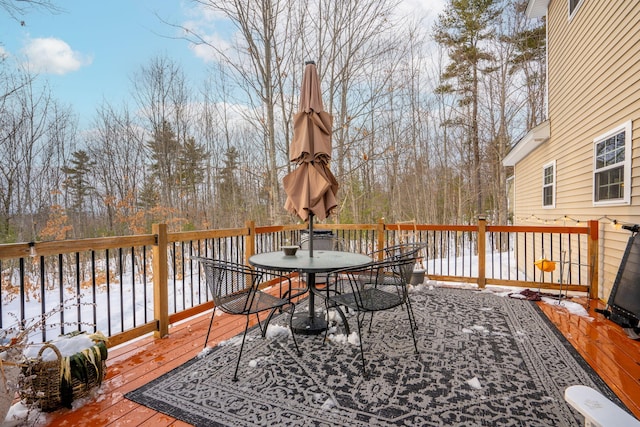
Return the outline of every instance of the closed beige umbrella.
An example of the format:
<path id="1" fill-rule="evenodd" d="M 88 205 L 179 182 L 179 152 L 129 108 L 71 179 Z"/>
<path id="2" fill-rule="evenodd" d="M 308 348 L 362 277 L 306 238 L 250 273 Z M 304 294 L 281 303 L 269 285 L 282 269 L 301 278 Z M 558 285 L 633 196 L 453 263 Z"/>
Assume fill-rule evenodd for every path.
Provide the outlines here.
<path id="1" fill-rule="evenodd" d="M 331 141 L 332 123 L 331 116 L 324 111 L 321 96 L 320 84 L 315 63 L 311 61 L 306 63 L 301 90 L 299 110 L 294 117 L 294 134 L 290 149 L 290 160 L 298 165 L 296 169 L 283 178 L 283 184 L 287 197 L 284 208 L 309 223 L 310 255 L 313 256 L 312 244 L 313 240 L 313 217 L 317 216 L 321 220 L 327 218 L 333 209 L 337 206 L 336 195 L 338 188 L 338 183 L 328 167 L 328 163 L 331 157 Z"/>

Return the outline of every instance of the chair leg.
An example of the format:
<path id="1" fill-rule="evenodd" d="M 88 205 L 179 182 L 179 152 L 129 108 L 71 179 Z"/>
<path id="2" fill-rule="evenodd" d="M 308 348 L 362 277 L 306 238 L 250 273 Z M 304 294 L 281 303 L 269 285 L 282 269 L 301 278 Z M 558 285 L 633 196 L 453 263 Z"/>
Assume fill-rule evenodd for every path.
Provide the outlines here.
<path id="1" fill-rule="evenodd" d="M 341 318 L 343 322 L 344 327 L 347 338 L 350 334 L 350 329 L 348 321 L 345 314 L 339 306 L 335 306 L 335 308 Z"/>
<path id="2" fill-rule="evenodd" d="M 281 309 L 280 309 L 276 307 L 271 310 L 267 318 L 264 323 L 264 330 L 261 325 L 262 338 L 265 338 L 267 329 L 268 329 L 268 325 L 269 325 L 272 318 L 276 311 L 280 310 L 281 313 Z"/>
<path id="3" fill-rule="evenodd" d="M 214 305 L 214 307 L 210 321 L 209 327 L 208 330 L 204 344 L 203 349 L 206 348 L 209 338 L 210 333 L 212 328 L 213 321 L 215 316 L 216 307 Z"/>
<path id="4" fill-rule="evenodd" d="M 289 319 L 289 324 L 291 332 L 291 333 L 298 356 L 302 356 L 302 352 L 299 348 L 295 337 L 295 333 L 293 329 L 293 325 L 292 323 L 294 315 L 295 309 L 295 304 L 290 302 L 291 310 L 290 316 Z"/>
<path id="5" fill-rule="evenodd" d="M 264 339 L 266 335 L 266 329 L 267 331 L 268 324 L 264 324 L 264 328 L 263 326 L 263 323 L 261 322 L 259 313 L 255 313 L 257 323 L 259 328 L 261 332 L 261 335 Z"/>
<path id="6" fill-rule="evenodd" d="M 246 318 L 246 322 L 242 340 L 241 345 L 239 352 L 235 369 L 233 378 L 233 382 L 238 381 L 237 374 L 241 357 L 242 355 L 244 345 L 247 332 L 249 325 L 249 317 L 247 314 Z"/>
<path id="7" fill-rule="evenodd" d="M 325 299 L 325 314 L 327 318 L 327 327 L 325 328 L 323 342 L 322 340 L 322 345 L 324 346 L 327 340 L 329 327 L 329 321 L 328 317 L 329 311 L 329 303 L 327 299 Z"/>
<path id="8" fill-rule="evenodd" d="M 413 320 L 413 328 L 416 330 L 418 330 L 418 326 L 416 321 L 415 320 L 415 316 L 413 311 L 412 306 L 409 295 L 407 295 L 407 306 L 410 313 L 410 315 Z"/>
<path id="9" fill-rule="evenodd" d="M 361 324 L 360 315 L 358 312 L 357 316 L 358 320 L 357 322 L 358 326 L 359 340 L 361 357 L 362 363 L 363 376 L 366 380 L 367 379 L 369 378 L 368 374 L 366 370 L 366 363 L 364 355 L 363 346 L 363 340 Z"/>
<path id="10" fill-rule="evenodd" d="M 345 333 L 347 337 L 350 335 L 350 328 L 347 317 L 341 308 L 336 303 L 330 306 L 328 300 L 325 299 L 325 311 L 327 319 L 326 318 L 328 324 L 329 320 L 328 315 L 330 309 L 333 308 L 337 312 L 341 319 L 344 325 Z M 325 330 L 323 345 L 326 342 L 329 328 L 327 327 Z"/>
<path id="11" fill-rule="evenodd" d="M 413 316 L 413 313 L 409 304 L 408 299 L 407 300 L 407 313 L 409 318 L 410 326 L 411 333 L 414 345 L 415 353 L 415 354 L 419 354 L 418 348 L 417 347 L 417 343 L 414 330 L 417 330 L 415 319 Z"/>
<path id="12" fill-rule="evenodd" d="M 371 330 L 373 322 L 373 316 L 374 312 L 372 310 L 370 317 L 368 332 L 370 334 L 371 334 Z"/>

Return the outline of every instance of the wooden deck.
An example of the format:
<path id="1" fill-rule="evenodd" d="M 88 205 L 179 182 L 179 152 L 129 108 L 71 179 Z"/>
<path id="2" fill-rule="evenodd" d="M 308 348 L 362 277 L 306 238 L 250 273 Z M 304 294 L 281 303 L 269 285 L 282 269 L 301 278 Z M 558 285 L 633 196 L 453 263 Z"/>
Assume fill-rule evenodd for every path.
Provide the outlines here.
<path id="1" fill-rule="evenodd" d="M 49 425 L 78 427 L 83 426 L 189 426 L 187 424 L 125 399 L 124 394 L 177 367 L 201 352 L 210 316 L 204 315 L 183 322 L 171 328 L 169 336 L 162 339 L 146 338 L 110 350 L 106 380 L 94 400 L 89 400 L 77 409 L 63 409 L 47 415 Z M 640 343 L 629 339 L 619 327 L 593 311 L 598 304 L 593 300 L 590 309 L 591 319 L 572 314 L 556 305 L 538 303 L 544 312 L 635 415 L 640 419 Z M 244 322 L 242 317 L 220 316 L 216 327 L 219 335 L 210 338 L 210 345 L 229 338 L 241 332 Z M 572 300 L 586 305 L 586 298 Z"/>

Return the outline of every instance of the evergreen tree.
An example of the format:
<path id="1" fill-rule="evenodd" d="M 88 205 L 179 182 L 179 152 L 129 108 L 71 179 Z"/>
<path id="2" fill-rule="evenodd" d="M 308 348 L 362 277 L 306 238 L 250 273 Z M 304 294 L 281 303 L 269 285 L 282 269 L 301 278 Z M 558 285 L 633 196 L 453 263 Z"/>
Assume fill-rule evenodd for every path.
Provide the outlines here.
<path id="1" fill-rule="evenodd" d="M 197 186 L 203 182 L 205 177 L 205 166 L 208 154 L 205 147 L 201 144 L 196 143 L 194 138 L 190 137 L 185 142 L 182 148 L 179 163 L 181 183 L 182 189 L 192 196 L 196 195 Z"/>
<path id="2" fill-rule="evenodd" d="M 160 203 L 165 206 L 175 206 L 174 194 L 174 190 L 180 181 L 180 178 L 177 165 L 182 149 L 181 145 L 169 122 L 165 121 L 154 131 L 152 140 L 147 143 L 147 147 L 150 151 L 151 165 L 151 170 L 159 185 L 160 199 Z"/>
<path id="3" fill-rule="evenodd" d="M 91 183 L 90 175 L 96 163 L 90 159 L 89 154 L 83 150 L 72 152 L 71 166 L 62 166 L 62 172 L 67 176 L 64 182 L 64 186 L 71 198 L 71 208 L 73 212 L 77 214 L 83 211 L 84 205 L 86 199 L 94 189 Z"/>
<path id="4" fill-rule="evenodd" d="M 438 90 L 442 92 L 456 93 L 459 97 L 459 104 L 468 111 L 469 117 L 463 122 L 469 124 L 465 126 L 465 133 L 471 155 L 470 169 L 473 186 L 472 191 L 477 195 L 476 202 L 476 213 L 483 213 L 483 199 L 484 195 L 481 177 L 480 159 L 479 116 L 479 85 L 480 75 L 483 71 L 482 64 L 491 60 L 492 56 L 488 50 L 483 49 L 483 42 L 494 37 L 494 30 L 492 26 L 499 14 L 496 4 L 496 0 L 449 0 L 449 4 L 440 16 L 435 26 L 434 39 L 441 45 L 447 49 L 450 61 L 441 77 L 445 82 Z"/>
<path id="5" fill-rule="evenodd" d="M 138 208 L 144 211 L 148 211 L 158 206 L 160 198 L 159 194 L 157 181 L 155 180 L 154 176 L 146 176 L 144 180 L 143 186 L 138 195 Z"/>
<path id="6" fill-rule="evenodd" d="M 230 215 L 238 210 L 238 208 L 244 204 L 242 200 L 242 187 L 238 181 L 236 174 L 238 167 L 239 153 L 235 147 L 230 146 L 225 153 L 224 165 L 221 169 L 216 182 L 218 205 L 223 215 Z"/>

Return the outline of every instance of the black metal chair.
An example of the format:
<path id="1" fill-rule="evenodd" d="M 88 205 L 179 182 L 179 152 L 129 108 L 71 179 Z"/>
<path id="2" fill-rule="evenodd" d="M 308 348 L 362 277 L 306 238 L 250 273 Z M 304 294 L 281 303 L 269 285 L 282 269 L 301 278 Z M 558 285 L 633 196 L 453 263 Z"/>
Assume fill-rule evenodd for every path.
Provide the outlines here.
<path id="1" fill-rule="evenodd" d="M 417 242 L 419 243 L 405 243 L 389 246 L 383 248 L 372 252 L 367 255 L 371 256 L 375 260 L 379 260 L 384 259 L 388 260 L 398 258 L 408 258 L 412 257 L 416 259 L 420 257 L 420 251 L 426 247 L 426 244 Z"/>
<path id="2" fill-rule="evenodd" d="M 363 338 L 362 332 L 366 314 L 392 309 L 399 306 L 406 306 L 409 320 L 409 327 L 412 337 L 416 354 L 418 353 L 417 343 L 414 331 L 416 327 L 415 320 L 408 304 L 408 293 L 406 276 L 403 272 L 407 269 L 412 269 L 416 259 L 411 258 L 407 259 L 398 258 L 374 262 L 364 267 L 354 268 L 332 273 L 330 281 L 325 289 L 325 297 L 327 312 L 333 307 L 342 313 L 341 307 L 346 307 L 356 312 L 362 362 L 363 375 L 368 378 L 363 348 Z M 370 316 L 369 333 L 371 332 L 374 316 Z M 348 332 L 348 325 L 344 325 Z"/>
<path id="3" fill-rule="evenodd" d="M 320 232 L 316 231 L 313 236 L 313 247 L 315 251 L 338 251 L 343 250 L 344 242 L 332 233 L 324 233 L 320 234 Z M 310 239 L 307 233 L 301 237 L 299 246 L 303 250 L 309 250 L 310 244 Z M 329 274 L 319 273 L 321 274 L 316 274 L 315 279 L 316 284 L 321 284 L 326 283 Z"/>
<path id="4" fill-rule="evenodd" d="M 233 381 L 237 381 L 237 374 L 251 315 L 255 314 L 264 339 L 268 322 L 263 325 L 259 317 L 259 313 L 265 311 L 271 311 L 269 319 L 276 309 L 282 309 L 286 306 L 290 307 L 290 317 L 289 324 L 291 329 L 291 322 L 295 309 L 295 304 L 288 299 L 280 298 L 260 290 L 260 286 L 263 282 L 264 272 L 249 267 L 245 265 L 207 258 L 193 257 L 192 259 L 197 260 L 204 269 L 207 285 L 212 295 L 214 308 L 204 345 L 206 349 L 217 308 L 228 314 L 246 316 L 246 323 L 235 369 Z M 289 282 L 289 289 L 291 286 L 291 281 L 287 276 L 269 272 L 270 276 L 278 277 Z M 291 333 L 297 353 L 302 355 L 295 338 L 295 334 Z"/>
<path id="5" fill-rule="evenodd" d="M 406 284 L 410 283 L 416 261 L 421 257 L 420 252 L 426 245 L 422 243 L 405 243 L 386 247 L 368 254 L 375 260 L 381 259 L 385 261 L 402 260 L 413 260 L 412 265 L 404 264 L 401 267 L 397 265 L 393 268 L 397 268 L 396 274 L 390 275 L 380 276 L 386 285 L 392 285 L 394 281 L 398 281 L 401 276 L 402 283 Z M 414 325 L 417 330 L 417 325 L 413 311 L 409 295 L 407 295 L 407 307 L 411 316 L 414 320 Z"/>

